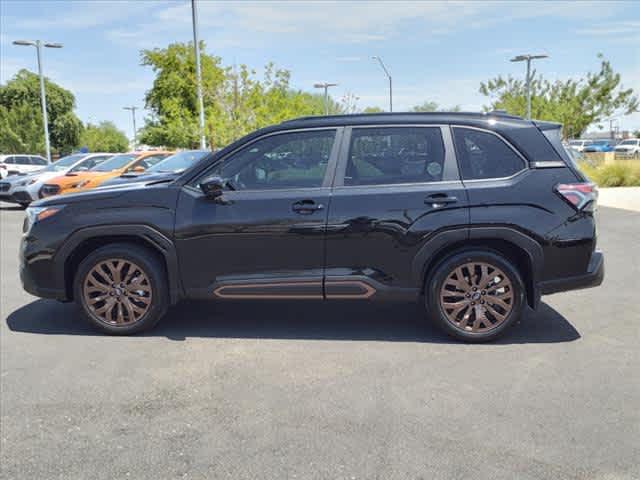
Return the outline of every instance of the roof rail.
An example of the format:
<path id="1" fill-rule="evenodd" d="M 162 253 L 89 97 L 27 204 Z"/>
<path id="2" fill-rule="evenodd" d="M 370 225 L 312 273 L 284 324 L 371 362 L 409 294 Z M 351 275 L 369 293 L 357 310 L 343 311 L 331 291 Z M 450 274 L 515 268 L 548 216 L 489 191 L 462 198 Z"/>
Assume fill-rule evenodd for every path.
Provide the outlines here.
<path id="1" fill-rule="evenodd" d="M 487 112 L 487 114 L 505 117 L 520 119 L 522 119 L 522 117 L 520 116 L 508 113 L 506 110 L 500 109 L 496 109 L 489 112 Z"/>

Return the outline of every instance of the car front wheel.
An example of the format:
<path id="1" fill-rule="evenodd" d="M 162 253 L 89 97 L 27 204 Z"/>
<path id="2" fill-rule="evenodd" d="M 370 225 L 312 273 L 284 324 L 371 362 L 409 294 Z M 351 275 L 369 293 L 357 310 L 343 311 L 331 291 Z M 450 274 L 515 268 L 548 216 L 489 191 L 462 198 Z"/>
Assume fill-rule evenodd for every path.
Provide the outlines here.
<path id="1" fill-rule="evenodd" d="M 168 294 L 164 269 L 160 259 L 151 251 L 132 244 L 113 244 L 99 248 L 84 259 L 79 266 L 74 283 L 74 293 L 76 301 L 91 324 L 108 334 L 121 335 L 131 334 L 152 328 L 163 317 L 168 305 Z"/>
<path id="2" fill-rule="evenodd" d="M 425 286 L 425 298 L 427 311 L 433 322 L 448 334 L 460 340 L 471 342 L 484 342 L 494 340 L 500 336 L 521 316 L 524 305 L 524 288 L 522 280 L 516 268 L 505 258 L 491 251 L 479 250 L 470 250 L 453 255 L 438 265 Z"/>

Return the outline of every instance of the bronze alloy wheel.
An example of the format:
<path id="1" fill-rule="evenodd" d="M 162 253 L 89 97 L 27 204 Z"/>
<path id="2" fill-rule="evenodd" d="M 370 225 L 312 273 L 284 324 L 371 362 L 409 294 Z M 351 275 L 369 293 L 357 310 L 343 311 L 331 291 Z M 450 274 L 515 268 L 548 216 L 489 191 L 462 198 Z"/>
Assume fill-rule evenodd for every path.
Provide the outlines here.
<path id="1" fill-rule="evenodd" d="M 514 303 L 514 293 L 512 283 L 506 275 L 498 268 L 486 262 L 470 262 L 456 268 L 449 274 L 444 282 L 440 292 L 440 301 L 441 307 L 449 322 L 459 329 L 471 333 L 483 333 L 496 328 L 506 320 L 512 310 Z"/>
<path id="2" fill-rule="evenodd" d="M 86 275 L 83 285 L 84 300 L 91 315 L 99 321 L 114 326 L 129 326 L 139 321 L 149 310 L 152 300 L 152 290 L 150 281 L 143 269 L 133 262 L 119 258 L 115 258 L 99 262 Z"/>

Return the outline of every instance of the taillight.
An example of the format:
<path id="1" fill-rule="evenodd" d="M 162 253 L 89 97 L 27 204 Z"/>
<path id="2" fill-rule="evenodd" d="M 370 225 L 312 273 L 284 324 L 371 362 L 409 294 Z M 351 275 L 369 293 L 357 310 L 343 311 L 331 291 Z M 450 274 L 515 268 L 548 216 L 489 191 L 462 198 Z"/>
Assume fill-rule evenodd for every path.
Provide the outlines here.
<path id="1" fill-rule="evenodd" d="M 592 211 L 594 208 L 598 197 L 598 193 L 596 185 L 592 183 L 575 183 L 571 184 L 560 184 L 555 187 L 555 191 L 574 208 L 579 211 Z"/>

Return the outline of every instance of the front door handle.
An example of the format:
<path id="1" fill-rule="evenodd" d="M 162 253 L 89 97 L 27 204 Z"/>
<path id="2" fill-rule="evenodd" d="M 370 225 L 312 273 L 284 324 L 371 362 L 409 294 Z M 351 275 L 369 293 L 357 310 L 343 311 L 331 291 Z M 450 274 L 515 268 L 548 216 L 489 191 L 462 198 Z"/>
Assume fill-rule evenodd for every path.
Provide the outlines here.
<path id="1" fill-rule="evenodd" d="M 314 202 L 313 200 L 300 200 L 302 201 L 295 202 L 292 206 L 292 210 L 297 213 L 306 215 L 311 214 L 324 208 L 323 204 Z"/>
<path id="2" fill-rule="evenodd" d="M 458 201 L 457 197 L 448 195 L 447 193 L 436 193 L 434 194 L 428 195 L 424 201 L 425 204 L 430 204 L 434 208 L 440 208 L 450 204 L 456 203 Z"/>

